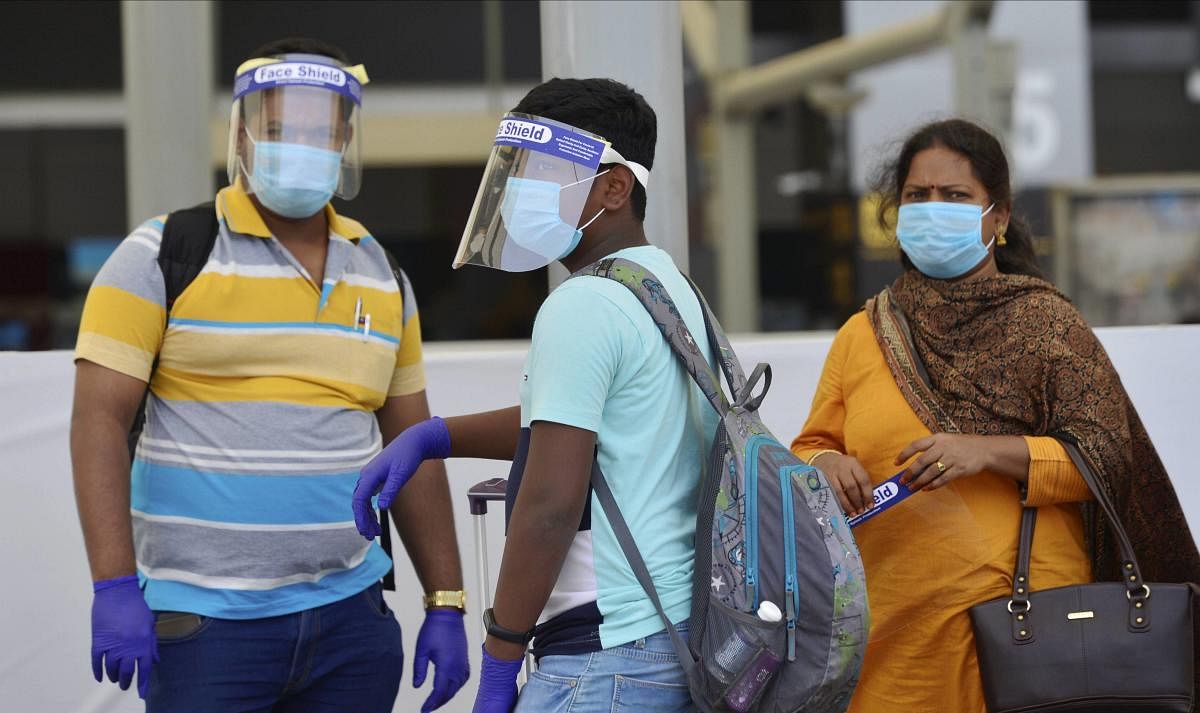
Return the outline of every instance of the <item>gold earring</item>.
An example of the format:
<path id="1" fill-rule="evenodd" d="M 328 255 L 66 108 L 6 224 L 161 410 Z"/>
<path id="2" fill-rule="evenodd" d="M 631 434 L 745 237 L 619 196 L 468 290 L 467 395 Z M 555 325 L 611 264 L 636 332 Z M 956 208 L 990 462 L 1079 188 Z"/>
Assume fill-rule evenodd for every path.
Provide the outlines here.
<path id="1" fill-rule="evenodd" d="M 997 245 L 1001 247 L 1006 246 L 1007 242 L 1004 232 L 1005 232 L 1003 228 L 1001 228 L 996 238 Z"/>

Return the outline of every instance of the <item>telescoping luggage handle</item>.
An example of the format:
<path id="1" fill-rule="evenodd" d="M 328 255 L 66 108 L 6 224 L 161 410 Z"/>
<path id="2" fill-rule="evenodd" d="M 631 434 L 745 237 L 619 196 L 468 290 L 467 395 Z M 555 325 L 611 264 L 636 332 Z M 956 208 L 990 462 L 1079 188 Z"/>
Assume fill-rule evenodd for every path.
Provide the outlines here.
<path id="1" fill-rule="evenodd" d="M 476 484 L 469 489 L 468 494 L 471 515 L 485 515 L 488 511 L 488 501 L 504 500 L 506 496 L 507 480 L 503 478 L 493 478 Z"/>
<path id="2" fill-rule="evenodd" d="M 488 502 L 502 501 L 506 498 L 507 480 L 503 478 L 493 478 L 473 485 L 468 491 L 469 506 L 473 521 L 475 548 L 477 554 L 476 563 L 479 598 L 477 611 L 481 613 L 491 605 L 490 582 L 487 559 L 486 535 L 484 517 L 488 512 Z"/>
<path id="3" fill-rule="evenodd" d="M 484 519 L 488 512 L 488 502 L 505 501 L 507 490 L 507 479 L 496 477 L 477 483 L 468 490 L 469 507 L 473 522 L 476 557 L 476 574 L 479 594 L 477 611 L 482 615 L 483 611 L 491 606 L 490 575 L 487 561 L 488 557 L 485 523 Z M 528 679 L 532 669 L 531 656 L 527 653 L 525 657 L 525 664 L 518 677 L 518 686 L 523 685 Z"/>

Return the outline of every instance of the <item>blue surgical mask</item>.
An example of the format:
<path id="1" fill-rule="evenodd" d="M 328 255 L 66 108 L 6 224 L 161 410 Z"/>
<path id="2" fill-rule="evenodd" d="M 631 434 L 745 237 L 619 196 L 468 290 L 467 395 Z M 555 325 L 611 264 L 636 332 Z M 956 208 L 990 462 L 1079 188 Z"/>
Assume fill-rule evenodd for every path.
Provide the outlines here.
<path id="1" fill-rule="evenodd" d="M 938 279 L 953 279 L 967 274 L 987 257 L 992 244 L 983 245 L 981 238 L 982 217 L 994 207 L 994 203 L 985 210 L 974 204 L 935 202 L 920 202 L 901 205 L 898 212 L 897 237 L 902 249 L 917 269 L 927 276 Z"/>
<path id="2" fill-rule="evenodd" d="M 297 219 L 313 216 L 329 202 L 339 182 L 342 157 L 340 152 L 312 147 L 301 144 L 267 141 L 254 142 L 253 172 L 248 174 L 250 186 L 260 202 L 271 211 L 285 217 Z"/>
<path id="3" fill-rule="evenodd" d="M 603 213 L 603 209 L 583 226 L 577 228 L 563 221 L 560 216 L 560 192 L 562 188 L 557 182 L 517 177 L 509 177 L 506 182 L 500 211 L 508 237 L 518 246 L 544 259 L 546 265 L 565 257 L 575 250 L 581 240 L 584 229 Z"/>

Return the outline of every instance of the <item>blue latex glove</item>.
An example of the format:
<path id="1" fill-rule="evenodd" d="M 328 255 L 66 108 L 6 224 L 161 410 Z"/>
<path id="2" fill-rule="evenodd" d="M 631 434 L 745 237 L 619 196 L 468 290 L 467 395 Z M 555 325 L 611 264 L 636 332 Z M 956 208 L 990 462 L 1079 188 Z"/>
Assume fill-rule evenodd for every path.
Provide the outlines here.
<path id="1" fill-rule="evenodd" d="M 511 713 L 516 703 L 518 695 L 516 678 L 524 662 L 524 658 L 510 661 L 496 658 L 490 655 L 484 646 L 482 656 L 482 665 L 477 695 L 471 713 Z"/>
<path id="2" fill-rule="evenodd" d="M 420 688 L 426 680 L 429 664 L 433 663 L 435 667 L 433 690 L 422 706 L 421 713 L 428 713 L 440 707 L 451 699 L 469 679 L 470 672 L 463 612 L 455 610 L 432 609 L 428 611 L 416 641 L 413 675 L 413 688 Z"/>
<path id="3" fill-rule="evenodd" d="M 430 459 L 442 459 L 450 456 L 450 437 L 444 421 L 438 416 L 413 425 L 406 429 L 390 443 L 362 469 L 354 491 L 352 504 L 357 528 L 361 535 L 369 540 L 381 534 L 381 527 L 371 503 L 371 496 L 379 494 L 378 504 L 380 509 L 386 510 L 399 491 L 424 461 Z"/>
<path id="4" fill-rule="evenodd" d="M 109 680 L 118 684 L 123 691 L 129 688 L 136 668 L 138 675 L 138 696 L 145 699 L 153 663 L 158 660 L 154 613 L 147 606 L 135 574 L 123 577 L 95 582 L 92 610 L 92 645 L 91 652 L 93 673 L 97 681 L 102 681 L 102 664 Z"/>

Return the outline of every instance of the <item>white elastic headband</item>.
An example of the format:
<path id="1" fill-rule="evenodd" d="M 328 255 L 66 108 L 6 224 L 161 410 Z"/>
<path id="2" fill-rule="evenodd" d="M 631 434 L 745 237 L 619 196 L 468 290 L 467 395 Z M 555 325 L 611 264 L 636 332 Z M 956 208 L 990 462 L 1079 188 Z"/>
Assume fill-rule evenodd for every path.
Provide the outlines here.
<path id="1" fill-rule="evenodd" d="M 649 171 L 646 167 L 636 162 L 627 160 L 618 152 L 609 145 L 605 147 L 600 160 L 600 164 L 611 164 L 613 163 L 623 165 L 631 171 L 644 188 L 648 189 Z"/>

